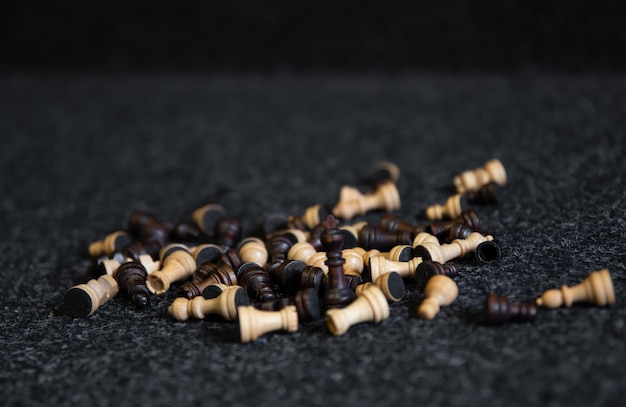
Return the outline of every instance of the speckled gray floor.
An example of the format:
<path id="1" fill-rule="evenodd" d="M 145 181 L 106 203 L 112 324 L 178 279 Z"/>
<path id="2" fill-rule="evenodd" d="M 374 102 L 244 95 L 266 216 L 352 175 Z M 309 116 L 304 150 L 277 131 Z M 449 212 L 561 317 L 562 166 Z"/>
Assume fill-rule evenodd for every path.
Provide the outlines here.
<path id="1" fill-rule="evenodd" d="M 622 77 L 513 77 L 479 76 L 348 77 L 334 76 L 272 77 L 135 76 L 31 77 L 17 75 L 0 78 L 0 192 L 0 276 L 4 289 L 0 301 L 0 395 L 5 405 L 351 405 L 534 405 L 557 406 L 620 405 L 626 398 L 625 310 L 626 164 L 626 80 Z M 232 186 L 244 199 L 240 212 L 248 234 L 268 212 L 300 213 L 312 203 L 333 203 L 342 184 L 354 185 L 378 160 L 393 160 L 400 168 L 401 215 L 411 222 L 428 205 L 444 201 L 452 190 L 452 176 L 495 157 L 503 160 L 510 183 L 500 191 L 498 206 L 478 208 L 484 226 L 500 243 L 503 258 L 496 264 L 460 263 L 459 298 L 430 322 L 415 318 L 413 310 L 423 296 L 410 281 L 405 299 L 391 307 L 391 317 L 378 325 L 366 324 L 352 327 L 345 336 L 331 337 L 323 322 L 301 324 L 298 334 L 269 334 L 250 344 L 237 343 L 237 325 L 213 319 L 179 323 L 165 315 L 173 293 L 155 299 L 153 308 L 137 312 L 122 297 L 113 299 L 88 319 L 73 319 L 57 311 L 66 289 L 91 277 L 86 245 L 125 225 L 130 212 L 142 208 L 170 220 L 187 219 L 193 209 L 211 200 L 220 186 Z M 533 324 L 483 325 L 480 317 L 487 292 L 496 292 L 522 302 L 550 288 L 579 283 L 593 270 L 605 267 L 612 273 L 618 302 L 607 309 L 582 305 L 540 313 Z M 382 214 L 373 212 L 364 218 L 376 222 Z"/>

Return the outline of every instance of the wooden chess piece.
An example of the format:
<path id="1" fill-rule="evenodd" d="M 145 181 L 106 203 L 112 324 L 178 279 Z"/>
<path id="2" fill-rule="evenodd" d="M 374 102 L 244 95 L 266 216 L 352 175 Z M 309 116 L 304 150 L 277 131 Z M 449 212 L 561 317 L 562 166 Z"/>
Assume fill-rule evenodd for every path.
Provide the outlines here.
<path id="1" fill-rule="evenodd" d="M 386 214 L 380 219 L 379 227 L 389 232 L 394 233 L 408 233 L 412 239 L 413 238 L 422 232 L 427 231 L 427 224 L 419 225 L 414 225 L 407 222 L 403 220 L 399 215 L 393 214 Z"/>
<path id="2" fill-rule="evenodd" d="M 406 262 L 413 258 L 412 252 L 413 250 L 412 246 L 408 245 L 399 245 L 394 247 L 387 252 L 381 252 L 376 249 L 371 249 L 367 251 L 360 247 L 352 249 L 361 255 L 364 264 L 369 264 L 369 259 L 372 257 L 379 256 L 383 257 L 388 260 L 396 261 L 401 262 Z"/>
<path id="3" fill-rule="evenodd" d="M 224 261 L 220 261 L 216 263 L 206 262 L 198 266 L 193 272 L 191 281 L 187 281 L 180 286 L 177 291 L 178 296 L 190 299 L 202 295 L 208 286 L 216 284 L 222 284 L 228 286 L 234 286 L 238 284 L 238 280 L 236 274 L 230 264 Z"/>
<path id="4" fill-rule="evenodd" d="M 377 249 L 383 251 L 388 251 L 395 246 L 400 245 L 410 245 L 412 241 L 410 233 L 400 232 L 389 232 L 376 225 L 366 225 L 361 230 L 359 234 L 359 246 L 366 250 L 373 249 Z"/>
<path id="5" fill-rule="evenodd" d="M 293 246 L 302 243 L 307 243 L 299 241 L 299 236 L 291 231 L 289 232 L 283 233 L 273 236 L 265 243 L 269 258 L 268 262 L 265 266 L 266 270 L 272 275 L 275 273 L 275 269 L 279 267 L 283 263 L 288 260 L 291 260 L 289 253 Z"/>
<path id="6" fill-rule="evenodd" d="M 599 306 L 603 306 L 615 303 L 615 294 L 611 276 L 608 269 L 602 269 L 591 273 L 583 282 L 575 286 L 571 287 L 564 285 L 559 289 L 551 289 L 544 292 L 541 296 L 536 299 L 536 304 L 546 308 L 557 308 L 562 306 L 569 307 L 576 302 L 584 302 Z"/>
<path id="7" fill-rule="evenodd" d="M 458 217 L 446 222 L 433 222 L 426 227 L 426 232 L 427 232 L 435 236 L 441 241 L 448 235 L 450 241 L 459 238 L 464 238 L 473 231 L 480 232 L 482 231 L 478 215 L 475 209 L 469 208 L 470 209 L 463 210 Z M 469 233 L 465 232 L 469 229 Z"/>
<path id="8" fill-rule="evenodd" d="M 111 276 L 105 274 L 96 279 L 89 280 L 87 283 L 74 286 L 67 290 L 64 296 L 63 306 L 66 312 L 73 317 L 87 317 L 91 315 L 101 306 L 112 298 L 118 293 L 119 287 L 117 281 Z"/>
<path id="9" fill-rule="evenodd" d="M 326 308 L 343 308 L 355 299 L 355 295 L 347 283 L 343 266 L 345 261 L 342 255 L 342 251 L 344 236 L 337 227 L 339 221 L 331 215 L 329 215 L 324 222 L 326 229 L 321 240 L 326 253 L 327 259 L 325 263 L 328 268 L 328 282 L 324 291 L 324 304 Z"/>
<path id="10" fill-rule="evenodd" d="M 463 209 L 464 204 L 462 195 L 456 194 L 447 198 L 446 202 L 442 205 L 437 204 L 427 207 L 425 214 L 426 218 L 432 221 L 437 221 L 441 220 L 445 218 L 452 219 L 459 217 Z"/>
<path id="11" fill-rule="evenodd" d="M 196 226 L 202 233 L 212 239 L 215 235 L 215 227 L 220 219 L 226 216 L 226 212 L 223 206 L 219 204 L 213 203 L 196 209 L 193 213 L 192 216 L 193 221 Z"/>
<path id="12" fill-rule="evenodd" d="M 131 238 L 125 231 L 121 230 L 107 235 L 103 240 L 97 241 L 90 244 L 88 249 L 90 256 L 95 257 L 104 256 L 102 255 L 112 256 L 115 252 L 119 252 L 126 246 L 131 243 Z"/>
<path id="13" fill-rule="evenodd" d="M 131 258 L 125 258 L 121 261 L 119 261 L 119 258 L 106 258 L 98 263 L 96 270 L 96 274 L 99 275 L 107 274 L 112 276 L 116 279 L 116 274 L 121 264 L 131 261 L 136 261 Z M 140 255 L 138 262 L 142 264 L 148 274 L 152 273 L 160 268 L 160 261 L 154 261 L 150 255 Z"/>
<path id="14" fill-rule="evenodd" d="M 501 162 L 497 158 L 489 161 L 482 167 L 471 170 L 465 171 L 454 177 L 453 181 L 457 191 L 460 194 L 475 191 L 490 183 L 495 183 L 500 186 L 506 185 L 507 179 L 505 170 Z"/>
<path id="15" fill-rule="evenodd" d="M 400 274 L 392 271 L 393 272 L 386 273 L 380 276 L 375 283 L 367 282 L 361 284 L 357 286 L 355 292 L 358 297 L 361 293 L 361 291 L 369 288 L 373 284 L 380 288 L 386 298 L 390 302 L 399 302 L 404 297 L 405 291 L 405 286 L 404 281 Z"/>
<path id="16" fill-rule="evenodd" d="M 241 264 L 237 272 L 237 277 L 239 284 L 247 290 L 249 296 L 262 302 L 267 302 L 275 300 L 278 297 L 274 291 L 269 273 L 262 267 L 256 263 L 252 262 Z"/>
<path id="17" fill-rule="evenodd" d="M 493 240 L 491 235 L 484 236 L 477 232 L 473 232 L 465 239 L 457 239 L 448 244 L 444 244 L 440 245 L 432 242 L 426 242 L 414 248 L 414 255 L 420 257 L 424 260 L 432 260 L 442 264 L 454 259 L 463 257 L 474 252 L 480 243 Z M 485 257 L 489 256 L 489 253 L 485 253 Z"/>
<path id="18" fill-rule="evenodd" d="M 296 332 L 298 329 L 298 314 L 295 305 L 290 305 L 276 312 L 258 310 L 251 306 L 242 306 L 238 307 L 238 321 L 239 325 L 241 342 L 250 342 L 255 340 L 267 333 L 278 330 L 285 330 L 289 332 Z"/>
<path id="19" fill-rule="evenodd" d="M 305 266 L 302 271 L 300 278 L 300 282 L 299 289 L 310 288 L 315 288 L 318 292 L 322 292 L 323 284 L 324 279 L 325 275 L 324 271 L 318 267 L 310 266 Z"/>
<path id="20" fill-rule="evenodd" d="M 332 214 L 343 219 L 350 219 L 357 215 L 363 215 L 368 212 L 374 210 L 383 210 L 392 211 L 400 208 L 400 197 L 396 185 L 391 182 L 385 182 L 377 186 L 375 191 L 364 195 L 359 192 L 357 188 L 346 186 L 342 187 L 340 193 L 339 202 L 332 208 Z"/>
<path id="21" fill-rule="evenodd" d="M 373 167 L 371 175 L 368 177 L 372 185 L 377 186 L 383 183 L 388 182 L 392 183 L 397 184 L 400 175 L 400 171 L 399 167 L 395 164 L 387 161 L 383 161 L 376 163 Z"/>
<path id="22" fill-rule="evenodd" d="M 489 240 L 479 244 L 476 248 L 474 253 L 477 260 L 484 263 L 491 263 L 496 261 L 501 258 L 501 251 L 498 244 L 494 240 Z"/>
<path id="23" fill-rule="evenodd" d="M 138 308 L 144 308 L 150 304 L 150 293 L 146 285 L 146 281 L 148 274 L 147 270 L 140 262 L 131 261 L 121 264 L 116 273 L 115 278 L 117 280 L 120 290 L 125 293 Z"/>
<path id="24" fill-rule="evenodd" d="M 274 269 L 270 276 L 273 281 L 278 284 L 283 292 L 290 295 L 298 291 L 301 287 L 301 278 L 304 270 L 307 266 L 304 262 L 296 260 L 289 260 L 280 264 L 280 266 Z"/>
<path id="25" fill-rule="evenodd" d="M 163 248 L 164 244 L 163 242 L 156 240 L 149 241 L 135 241 L 128 245 L 122 249 L 122 254 L 126 257 L 131 258 L 136 261 L 139 261 L 142 255 L 149 255 L 154 258 L 159 258 L 159 251 Z"/>
<path id="26" fill-rule="evenodd" d="M 418 288 L 423 290 L 430 278 L 435 275 L 444 275 L 454 279 L 458 275 L 459 269 L 457 263 L 449 263 L 443 264 L 431 261 L 422 261 L 417 267 L 415 274 L 415 279 Z"/>
<path id="27" fill-rule="evenodd" d="M 325 205 L 317 204 L 306 209 L 304 213 L 301 218 L 305 226 L 310 230 L 314 229 L 314 227 L 322 222 L 327 216 L 330 213 L 328 208 Z"/>
<path id="28" fill-rule="evenodd" d="M 346 333 L 349 328 L 353 325 L 365 322 L 371 322 L 378 323 L 389 317 L 390 312 L 388 302 L 380 288 L 375 285 L 373 285 L 368 288 L 361 291 L 359 296 L 351 303 L 344 308 L 340 309 L 335 308 L 327 310 L 325 315 L 327 327 L 333 335 L 338 336 Z"/>
<path id="29" fill-rule="evenodd" d="M 210 299 L 206 299 L 200 295 L 190 300 L 186 298 L 178 297 L 174 301 L 168 308 L 168 312 L 178 321 L 185 321 L 192 317 L 196 319 L 203 319 L 210 314 L 216 314 L 229 321 L 235 321 L 237 318 L 237 309 L 241 306 L 246 306 L 250 304 L 244 289 L 238 286 L 227 287 L 218 297 Z"/>
<path id="30" fill-rule="evenodd" d="M 490 293 L 487 298 L 486 305 L 486 321 L 490 324 L 499 324 L 511 321 L 521 322 L 532 321 L 536 318 L 537 308 L 534 303 L 527 303 L 515 304 L 510 302 L 506 297 L 492 293 Z"/>
<path id="31" fill-rule="evenodd" d="M 196 246 L 192 253 L 197 267 L 205 263 L 216 263 L 220 261 L 221 257 L 225 252 L 217 245 L 208 243 L 209 244 L 203 244 Z"/>
<path id="32" fill-rule="evenodd" d="M 321 310 L 322 306 L 320 300 L 318 290 L 313 288 L 306 288 L 295 292 L 292 303 L 296 308 L 298 315 L 298 321 L 313 321 L 321 319 Z"/>
<path id="33" fill-rule="evenodd" d="M 417 310 L 417 313 L 420 318 L 430 320 L 434 318 L 439 311 L 441 306 L 446 306 L 451 304 L 458 296 L 458 288 L 455 282 L 450 277 L 443 275 L 434 275 L 429 280 L 424 289 L 425 298 L 419 306 Z"/>
<path id="34" fill-rule="evenodd" d="M 234 287 L 236 285 L 227 285 L 220 283 L 214 283 L 205 287 L 202 292 L 202 297 L 206 299 L 210 299 L 218 297 L 225 290 L 230 287 Z"/>
<path id="35" fill-rule="evenodd" d="M 288 306 L 292 305 L 290 298 L 286 297 L 282 297 L 271 301 L 257 303 L 255 306 L 258 309 L 264 311 L 279 311 Z"/>
<path id="36" fill-rule="evenodd" d="M 497 201 L 495 192 L 496 188 L 495 183 L 490 183 L 483 186 L 475 191 L 469 191 L 464 194 L 464 198 L 465 197 L 469 203 L 477 205 L 484 205 L 493 204 Z"/>
<path id="37" fill-rule="evenodd" d="M 369 269 L 372 283 L 375 283 L 380 276 L 393 271 L 397 272 L 402 278 L 414 278 L 417 268 L 422 261 L 422 257 L 415 257 L 406 262 L 399 262 L 388 260 L 381 256 L 376 256 L 369 259 Z"/>
<path id="38" fill-rule="evenodd" d="M 298 260 L 307 263 L 310 258 L 318 251 L 308 242 L 299 242 L 292 245 L 289 250 L 287 255 L 287 259 L 292 260 Z"/>
<path id="39" fill-rule="evenodd" d="M 200 236 L 201 232 L 195 225 L 184 222 L 180 222 L 173 225 L 170 231 L 170 240 L 175 241 L 191 241 L 196 239 Z"/>
<path id="40" fill-rule="evenodd" d="M 341 256 L 345 262 L 343 266 L 345 275 L 360 275 L 363 270 L 364 266 L 363 258 L 359 251 L 355 251 L 354 249 L 343 249 L 341 252 Z M 315 252 L 307 261 L 305 264 L 321 268 L 327 275 L 329 269 L 326 264 L 328 258 L 326 252 Z"/>
<path id="41" fill-rule="evenodd" d="M 159 295 L 164 294 L 169 288 L 171 283 L 185 280 L 191 277 L 193 272 L 196 268 L 196 263 L 191 253 L 187 250 L 185 246 L 177 244 L 172 244 L 162 248 L 160 258 L 162 266 L 161 270 L 155 271 L 148 276 L 146 284 L 151 293 Z"/>
<path id="42" fill-rule="evenodd" d="M 261 239 L 254 237 L 247 237 L 240 242 L 237 249 L 238 251 L 239 257 L 243 263 L 253 262 L 263 267 L 267 262 L 268 258 L 268 252 L 265 243 Z"/>

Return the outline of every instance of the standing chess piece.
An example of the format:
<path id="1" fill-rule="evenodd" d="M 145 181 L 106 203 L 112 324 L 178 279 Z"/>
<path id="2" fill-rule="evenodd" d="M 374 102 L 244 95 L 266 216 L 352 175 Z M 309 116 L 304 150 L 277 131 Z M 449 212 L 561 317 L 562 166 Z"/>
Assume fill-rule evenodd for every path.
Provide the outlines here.
<path id="1" fill-rule="evenodd" d="M 586 302 L 594 305 L 601 306 L 612 304 L 615 302 L 615 295 L 612 280 L 608 269 L 602 269 L 591 273 L 583 282 L 575 286 L 571 287 L 564 285 L 559 289 L 553 289 L 545 291 L 536 301 L 537 305 L 547 308 L 557 308 L 561 306 L 569 307 L 576 302 Z"/>
<path id="2" fill-rule="evenodd" d="M 88 250 L 91 257 L 98 257 L 103 255 L 112 256 L 116 252 L 120 252 L 124 247 L 131 243 L 131 238 L 125 231 L 121 230 L 107 235 L 103 240 L 97 241 L 90 244 Z"/>
<path id="3" fill-rule="evenodd" d="M 486 319 L 489 324 L 499 324 L 511 321 L 521 322 L 532 321 L 535 319 L 537 311 L 536 305 L 532 303 L 523 303 L 519 304 L 511 303 L 506 297 L 492 293 L 490 293 L 487 298 L 486 305 Z"/>
<path id="4" fill-rule="evenodd" d="M 68 314 L 73 317 L 87 317 L 91 315 L 101 306 L 112 298 L 118 293 L 119 287 L 117 281 L 111 276 L 105 274 L 96 279 L 89 280 L 87 283 L 74 286 L 67 290 L 64 296 L 63 307 Z"/>
<path id="5" fill-rule="evenodd" d="M 298 314 L 295 306 L 290 305 L 278 311 L 263 311 L 255 309 L 253 306 L 242 306 L 238 307 L 238 321 L 239 325 L 241 342 L 250 342 L 255 340 L 267 333 L 278 330 L 285 330 L 289 332 L 296 332 L 298 329 Z"/>
<path id="6" fill-rule="evenodd" d="M 458 296 L 458 288 L 456 284 L 451 278 L 444 275 L 435 275 L 430 278 L 424 290 L 425 298 L 419 306 L 417 310 L 417 313 L 420 318 L 430 320 L 434 318 L 439 311 L 441 306 L 446 306 L 451 304 Z"/>
<path id="7" fill-rule="evenodd" d="M 185 298 L 179 297 L 169 306 L 168 311 L 177 321 L 185 321 L 192 317 L 198 319 L 204 319 L 207 315 L 212 314 L 219 315 L 226 320 L 234 322 L 237 318 L 237 311 L 238 307 L 249 305 L 249 301 L 244 289 L 238 286 L 233 286 L 226 289 L 217 297 L 210 299 L 206 299 L 200 295 L 190 300 Z"/>
<path id="8" fill-rule="evenodd" d="M 354 301 L 344 308 L 340 309 L 330 309 L 326 311 L 326 324 L 331 333 L 336 336 L 346 333 L 350 326 L 365 322 L 371 322 L 378 323 L 390 316 L 389 305 L 382 291 L 375 284 L 366 289 L 362 290 L 359 295 Z"/>
<path id="9" fill-rule="evenodd" d="M 500 186 L 506 185 L 507 179 L 505 170 L 501 162 L 497 158 L 489 161 L 482 167 L 471 170 L 465 171 L 454 177 L 453 181 L 457 191 L 460 194 L 475 191 L 488 184 L 493 182 Z"/>
<path id="10" fill-rule="evenodd" d="M 196 262 L 191 254 L 184 245 L 171 244 L 162 249 L 160 259 L 162 266 L 161 270 L 156 271 L 149 275 L 147 279 L 147 288 L 154 294 L 160 295 L 165 293 L 170 287 L 171 283 L 185 280 L 191 277 L 193 272 L 196 268 Z"/>
<path id="11" fill-rule="evenodd" d="M 328 284 L 324 292 L 324 303 L 327 308 L 343 308 L 355 299 L 355 294 L 350 288 L 346 280 L 343 266 L 345 262 L 342 256 L 342 249 L 344 236 L 337 227 L 339 221 L 331 215 L 329 215 L 324 222 L 326 230 L 322 236 L 321 240 L 326 253 L 327 259 L 325 263 L 328 268 Z"/>
<path id="12" fill-rule="evenodd" d="M 346 220 L 358 215 L 363 215 L 368 212 L 374 210 L 383 210 L 392 211 L 400 208 L 400 198 L 399 193 L 395 184 L 391 182 L 385 182 L 377 186 L 375 191 L 364 195 L 359 192 L 357 188 L 346 186 L 342 187 L 340 193 L 339 202 L 333 207 L 332 211 L 333 215 Z"/>

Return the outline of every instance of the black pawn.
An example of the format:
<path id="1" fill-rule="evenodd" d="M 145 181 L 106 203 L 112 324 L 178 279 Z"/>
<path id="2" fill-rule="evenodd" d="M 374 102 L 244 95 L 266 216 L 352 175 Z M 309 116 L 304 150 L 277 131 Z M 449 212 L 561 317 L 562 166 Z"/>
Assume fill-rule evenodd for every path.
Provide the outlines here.
<path id="1" fill-rule="evenodd" d="M 116 277 L 120 290 L 124 292 L 138 308 L 144 308 L 150 304 L 150 293 L 146 285 L 146 279 L 148 274 L 144 266 L 140 263 L 132 261 L 121 264 L 116 273 Z"/>
<path id="2" fill-rule="evenodd" d="M 415 278 L 418 288 L 423 290 L 430 278 L 435 275 L 444 275 L 454 279 L 458 274 L 459 270 L 457 264 L 453 263 L 447 263 L 443 264 L 428 260 L 420 263 L 416 269 Z"/>
<path id="3" fill-rule="evenodd" d="M 486 314 L 487 322 L 491 324 L 499 324 L 511 321 L 521 322 L 532 321 L 536 318 L 537 307 L 533 302 L 517 304 L 509 302 L 507 298 L 503 296 L 492 293 L 488 295 L 486 305 Z"/>

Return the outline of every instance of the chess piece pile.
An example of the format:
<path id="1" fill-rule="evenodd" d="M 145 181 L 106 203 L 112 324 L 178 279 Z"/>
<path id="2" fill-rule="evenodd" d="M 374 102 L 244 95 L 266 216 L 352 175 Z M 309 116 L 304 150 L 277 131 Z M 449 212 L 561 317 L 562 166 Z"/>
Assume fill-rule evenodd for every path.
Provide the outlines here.
<path id="1" fill-rule="evenodd" d="M 433 205 L 425 210 L 426 223 L 413 224 L 392 213 L 400 208 L 400 198 L 396 185 L 400 171 L 392 162 L 377 165 L 368 180 L 366 192 L 344 185 L 334 206 L 315 204 L 299 216 L 268 215 L 260 225 L 258 233 L 243 237 L 241 221 L 217 202 L 195 209 L 190 222 L 173 224 L 148 213 L 137 211 L 129 216 L 127 229 L 114 232 L 89 246 L 89 254 L 94 259 L 96 278 L 70 288 L 64 295 L 64 309 L 73 317 L 88 317 L 120 292 L 137 308 L 149 307 L 153 296 L 175 291 L 177 297 L 167 311 L 174 320 L 202 319 L 209 315 L 238 323 L 241 342 L 248 342 L 275 330 L 297 331 L 300 323 L 324 319 L 331 335 L 344 335 L 351 326 L 365 322 L 378 323 L 389 317 L 390 307 L 400 303 L 408 289 L 404 282 L 412 281 L 424 298 L 414 313 L 420 318 L 433 320 L 443 306 L 450 306 L 460 293 L 454 279 L 459 274 L 460 264 L 472 257 L 485 264 L 500 259 L 500 249 L 491 235 L 484 233 L 475 206 L 495 204 L 496 188 L 506 185 L 506 174 L 499 160 L 491 160 L 482 167 L 458 175 L 454 180 L 457 192 L 442 205 Z M 533 321 L 539 308 L 570 307 L 574 302 L 583 301 L 602 306 L 615 302 L 612 281 L 607 269 L 593 273 L 581 285 L 546 291 L 533 302 L 514 304 L 501 295 L 488 295 L 485 314 L 488 322 L 495 324 L 511 321 Z M 378 224 L 351 221 L 355 218 L 373 211 L 384 214 Z"/>

